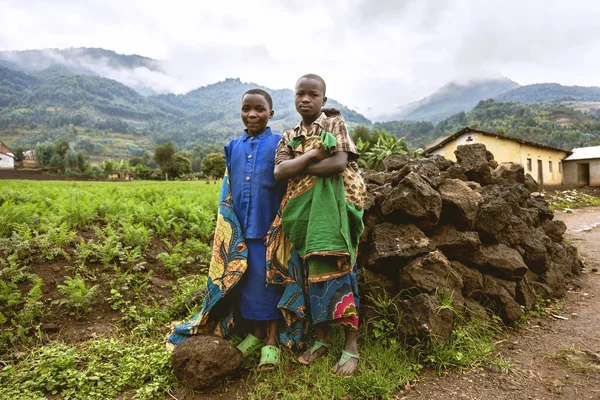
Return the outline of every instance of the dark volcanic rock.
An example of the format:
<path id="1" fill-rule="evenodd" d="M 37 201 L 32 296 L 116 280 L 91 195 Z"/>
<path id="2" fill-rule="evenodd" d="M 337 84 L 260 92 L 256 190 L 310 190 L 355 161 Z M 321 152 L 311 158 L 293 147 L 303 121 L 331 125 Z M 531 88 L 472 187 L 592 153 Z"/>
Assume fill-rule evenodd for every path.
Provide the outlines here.
<path id="1" fill-rule="evenodd" d="M 484 185 L 493 183 L 492 171 L 488 163 L 487 152 L 485 145 L 477 143 L 476 144 L 464 145 L 458 146 L 454 153 L 458 163 L 463 169 L 469 180 L 472 180 Z"/>
<path id="2" fill-rule="evenodd" d="M 525 275 L 528 269 L 521 256 L 517 251 L 503 244 L 496 244 L 494 245 L 483 245 L 481 248 L 481 253 L 486 262 L 486 264 L 492 274 L 500 276 L 507 279 L 520 279 Z"/>
<path id="3" fill-rule="evenodd" d="M 516 288 L 516 301 L 527 311 L 531 310 L 535 307 L 537 300 L 536 292 L 533 287 L 529 282 L 526 277 L 517 283 Z"/>
<path id="4" fill-rule="evenodd" d="M 480 206 L 483 200 L 480 194 L 474 191 L 463 181 L 456 179 L 447 179 L 439 186 L 438 190 L 442 199 L 442 212 L 441 219 L 445 222 L 453 223 L 460 229 L 471 229 Z"/>
<path id="5" fill-rule="evenodd" d="M 451 167 L 454 163 L 453 161 L 449 160 L 444 157 L 440 155 L 435 154 L 428 158 L 432 160 L 440 171 L 444 171 Z"/>
<path id="6" fill-rule="evenodd" d="M 436 293 L 438 289 L 445 288 L 455 293 L 461 293 L 463 286 L 462 280 L 451 267 L 450 263 L 447 259 L 440 251 L 437 250 L 424 256 L 415 259 L 399 271 L 397 284 L 398 288 L 416 292 Z"/>
<path id="7" fill-rule="evenodd" d="M 451 261 L 451 266 L 461 278 L 463 282 L 463 295 L 468 298 L 473 298 L 477 299 L 481 297 L 481 295 L 483 288 L 483 277 L 482 273 L 475 269 L 468 267 L 462 263 L 457 261 Z"/>
<path id="8" fill-rule="evenodd" d="M 409 299 L 403 300 L 396 300 L 389 310 L 392 314 L 398 327 L 398 333 L 401 338 L 428 337 L 438 343 L 443 343 L 450 335 L 453 329 L 454 315 L 449 309 L 440 309 L 440 302 L 438 298 L 429 294 L 421 293 Z"/>
<path id="9" fill-rule="evenodd" d="M 363 173 L 363 178 L 366 184 L 384 185 L 386 182 L 386 177 L 385 173 L 373 171 L 374 170 L 368 170 Z"/>
<path id="10" fill-rule="evenodd" d="M 527 173 L 524 178 L 524 184 L 525 188 L 531 192 L 535 192 L 539 191 L 539 186 L 535 180 L 531 175 Z"/>
<path id="11" fill-rule="evenodd" d="M 410 160 L 410 157 L 407 155 L 394 155 L 383 159 L 383 163 L 385 170 L 389 172 L 399 170 L 403 168 Z"/>
<path id="12" fill-rule="evenodd" d="M 441 175 L 436 163 L 433 159 L 428 158 L 424 159 L 414 160 L 405 165 L 398 173 L 400 179 L 404 178 L 407 175 L 412 172 L 416 173 L 428 182 L 433 188 L 437 188 L 442 181 Z"/>
<path id="13" fill-rule="evenodd" d="M 438 223 L 442 207 L 442 201 L 439 193 L 432 188 L 421 176 L 411 171 L 391 192 L 389 196 L 381 203 L 381 209 L 384 216 L 389 215 L 394 213 L 409 217 L 420 227 L 426 229 L 433 227 Z"/>
<path id="14" fill-rule="evenodd" d="M 185 386 L 194 390 L 200 390 L 215 386 L 221 382 L 226 378 L 232 376 L 242 363 L 243 359 L 242 353 L 230 344 L 225 339 L 215 336 L 209 336 L 200 335 L 193 336 L 176 346 L 171 358 L 174 372 L 180 382 Z"/>
<path id="15" fill-rule="evenodd" d="M 551 220 L 544 220 L 541 225 L 545 233 L 554 241 L 559 243 L 563 241 L 563 236 L 567 228 L 565 223 L 561 221 L 557 220 L 549 221 Z"/>
<path id="16" fill-rule="evenodd" d="M 523 184 L 525 181 L 524 169 L 522 165 L 517 163 L 511 162 L 502 162 L 493 172 L 493 177 L 502 182 L 519 183 Z"/>
<path id="17" fill-rule="evenodd" d="M 464 181 L 468 181 L 468 177 L 467 177 L 463 168 L 458 165 L 454 164 L 447 169 L 441 173 L 442 180 L 449 179 L 458 179 Z"/>
<path id="18" fill-rule="evenodd" d="M 516 283 L 514 282 L 504 281 L 488 275 L 484 275 L 484 283 L 483 294 L 506 324 L 511 324 L 518 320 L 522 315 L 522 311 L 520 305 L 515 301 L 516 293 Z"/>
<path id="19" fill-rule="evenodd" d="M 477 232 L 463 232 L 459 231 L 452 225 L 442 225 L 435 229 L 431 235 L 431 240 L 439 250 L 441 250 L 448 259 L 466 262 L 475 262 L 480 254 L 479 248 L 481 243 Z"/>
<path id="20" fill-rule="evenodd" d="M 554 213 L 550 209 L 547 204 L 545 200 L 541 198 L 534 198 L 530 197 L 527 202 L 527 207 L 533 208 L 537 208 L 540 221 L 542 221 L 546 219 L 551 220 L 554 218 Z"/>
<path id="21" fill-rule="evenodd" d="M 370 251 L 366 261 L 368 265 L 374 265 L 383 260 L 390 258 L 409 258 L 428 253 L 434 250 L 434 246 L 430 239 L 417 227 L 413 224 L 399 225 L 386 222 L 376 226 L 373 230 Z"/>
<path id="22" fill-rule="evenodd" d="M 512 213 L 511 207 L 502 199 L 496 198 L 481 206 L 474 225 L 475 230 L 481 233 L 485 239 L 495 242 L 498 242 L 498 234 L 504 230 L 510 221 L 509 217 Z"/>

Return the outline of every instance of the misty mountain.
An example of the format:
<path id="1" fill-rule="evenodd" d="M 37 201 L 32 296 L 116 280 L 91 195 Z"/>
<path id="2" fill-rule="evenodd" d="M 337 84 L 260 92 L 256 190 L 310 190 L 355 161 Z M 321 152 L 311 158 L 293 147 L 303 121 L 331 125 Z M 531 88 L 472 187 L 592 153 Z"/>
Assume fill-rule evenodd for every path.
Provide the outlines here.
<path id="1" fill-rule="evenodd" d="M 419 101 L 400 107 L 397 113 L 380 118 L 385 121 L 398 120 L 412 120 L 419 121 L 438 122 L 455 114 L 461 111 L 468 111 L 475 107 L 479 101 L 495 97 L 506 92 L 519 87 L 519 84 L 505 77 L 496 77 L 488 79 L 479 79 L 463 82 L 456 80 L 448 83 L 429 96 Z"/>
<path id="2" fill-rule="evenodd" d="M 272 90 L 253 83 L 246 83 L 236 78 L 205 86 L 181 95 L 170 94 L 146 96 L 117 81 L 98 76 L 73 74 L 65 65 L 53 65 L 41 71 L 28 73 L 0 66 L 0 138 L 10 145 L 34 146 L 37 142 L 68 140 L 72 145 L 98 157 L 128 157 L 152 150 L 155 144 L 171 141 L 180 149 L 191 149 L 199 145 L 221 144 L 240 134 L 243 127 L 240 117 L 240 101 L 244 92 L 251 88 L 261 87 L 271 92 L 274 102 L 275 115 L 270 124 L 277 132 L 295 126 L 299 119 L 294 107 L 293 91 L 289 89 Z M 349 124 L 370 124 L 370 120 L 330 98 L 328 106 L 339 108 Z"/>
<path id="3" fill-rule="evenodd" d="M 0 66 L 19 70 L 36 76 L 45 77 L 49 75 L 66 74 L 73 74 L 104 77 L 118 81 L 133 88 L 143 94 L 154 94 L 162 91 L 152 87 L 152 74 L 165 74 L 160 61 L 137 55 L 122 55 L 110 50 L 99 48 L 70 48 L 68 49 L 55 49 L 12 51 L 0 51 Z"/>
<path id="4" fill-rule="evenodd" d="M 525 104 L 553 102 L 596 102 L 600 101 L 600 87 L 564 86 L 557 83 L 539 83 L 520 87 L 501 94 L 495 97 L 496 101 L 509 102 L 517 102 Z"/>

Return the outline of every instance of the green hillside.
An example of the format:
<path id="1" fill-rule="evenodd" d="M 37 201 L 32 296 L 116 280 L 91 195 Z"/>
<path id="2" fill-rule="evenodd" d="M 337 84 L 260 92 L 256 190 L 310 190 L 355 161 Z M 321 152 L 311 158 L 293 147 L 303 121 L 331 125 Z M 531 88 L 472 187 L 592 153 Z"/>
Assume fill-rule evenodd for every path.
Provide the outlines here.
<path id="1" fill-rule="evenodd" d="M 9 145 L 31 148 L 38 142 L 68 140 L 72 148 L 81 149 L 97 159 L 113 157 L 127 158 L 151 151 L 156 144 L 173 141 L 178 149 L 192 149 L 199 145 L 223 143 L 238 135 L 243 128 L 239 113 L 241 96 L 247 90 L 258 85 L 242 82 L 238 79 L 230 79 L 200 88 L 183 95 L 162 95 L 145 97 L 134 90 L 116 81 L 96 76 L 68 74 L 61 66 L 53 66 L 49 70 L 33 75 L 11 69 L 0 67 L 0 139 Z M 263 87 L 273 95 L 275 115 L 271 125 L 277 132 L 296 125 L 298 118 L 293 103 L 293 91 L 288 89 L 272 90 Z M 341 105 L 334 100 L 330 100 L 329 105 L 340 109 L 350 125 L 372 123 L 362 115 Z"/>
<path id="2" fill-rule="evenodd" d="M 519 87 L 494 97 L 497 101 L 508 102 L 518 102 L 526 104 L 549 102 L 600 102 L 600 87 L 564 86 L 557 83 L 543 83 L 539 84 L 535 84 Z"/>
<path id="3" fill-rule="evenodd" d="M 406 137 L 408 146 L 424 148 L 437 138 L 451 134 L 467 126 L 492 132 L 500 132 L 509 136 L 521 138 L 565 149 L 570 149 L 577 147 L 600 145 L 600 115 L 584 112 L 563 104 L 522 104 L 506 102 L 500 102 L 490 99 L 478 103 L 470 112 L 460 112 L 436 124 L 419 121 L 393 121 L 374 124 L 375 128 L 382 129 L 399 137 Z"/>

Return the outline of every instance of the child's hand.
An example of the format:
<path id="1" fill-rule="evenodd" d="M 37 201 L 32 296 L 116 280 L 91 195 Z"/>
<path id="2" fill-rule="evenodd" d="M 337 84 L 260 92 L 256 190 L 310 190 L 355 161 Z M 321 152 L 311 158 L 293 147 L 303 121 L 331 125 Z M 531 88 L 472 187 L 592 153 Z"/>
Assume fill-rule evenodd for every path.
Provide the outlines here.
<path id="1" fill-rule="evenodd" d="M 330 157 L 331 155 L 329 151 L 322 149 L 313 149 L 307 152 L 307 153 L 312 160 L 314 160 L 314 162 L 318 162 Z"/>

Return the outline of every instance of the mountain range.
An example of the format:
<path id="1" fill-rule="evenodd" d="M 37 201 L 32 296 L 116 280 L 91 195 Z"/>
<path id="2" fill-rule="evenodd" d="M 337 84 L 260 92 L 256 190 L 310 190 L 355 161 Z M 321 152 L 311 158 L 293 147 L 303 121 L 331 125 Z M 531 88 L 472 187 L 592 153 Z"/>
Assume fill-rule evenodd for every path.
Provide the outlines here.
<path id="1" fill-rule="evenodd" d="M 481 100 L 492 99 L 503 102 L 518 102 L 522 104 L 574 102 L 600 102 L 600 87 L 563 86 L 557 83 L 542 83 L 523 86 L 505 77 L 494 77 L 486 79 L 463 80 L 451 81 L 429 96 L 421 100 L 399 107 L 397 112 L 390 115 L 381 116 L 380 121 L 404 120 L 423 121 L 437 123 L 457 113 L 472 110 Z"/>
<path id="2" fill-rule="evenodd" d="M 96 158 L 119 157 L 125 158 L 151 151 L 156 144 L 172 140 L 178 149 L 191 149 L 200 145 L 221 144 L 239 134 L 242 127 L 239 115 L 240 98 L 245 91 L 256 86 L 269 91 L 273 97 L 275 113 L 271 126 L 278 131 L 294 126 L 299 120 L 293 105 L 293 91 L 289 89 L 273 89 L 231 78 L 181 94 L 170 93 L 156 83 L 169 78 L 162 62 L 137 55 L 121 55 L 109 50 L 95 48 L 59 49 L 0 52 L 0 139 L 9 145 L 29 147 L 39 142 L 66 139 L 76 148 L 81 148 Z M 517 102 L 521 104 L 567 103 L 586 112 L 600 107 L 600 87 L 563 86 L 554 82 L 523 86 L 501 75 L 484 79 L 461 78 L 450 82 L 422 100 L 399 107 L 396 113 L 381 118 L 384 122 L 402 120 L 406 122 L 377 124 L 401 135 L 407 128 L 417 136 L 407 136 L 420 146 L 434 134 L 443 134 L 446 129 L 453 129 L 469 119 L 461 117 L 460 113 L 469 112 L 483 100 L 494 99 L 499 102 Z M 344 106 L 333 99 L 329 99 L 328 106 L 339 108 L 351 127 L 359 124 L 372 126 L 371 121 L 361 114 Z M 491 110 L 520 108 L 489 105 L 478 111 L 478 117 L 471 120 L 481 122 L 480 115 Z M 434 129 L 433 123 L 446 128 Z M 510 126 L 499 122 L 495 126 Z"/>

